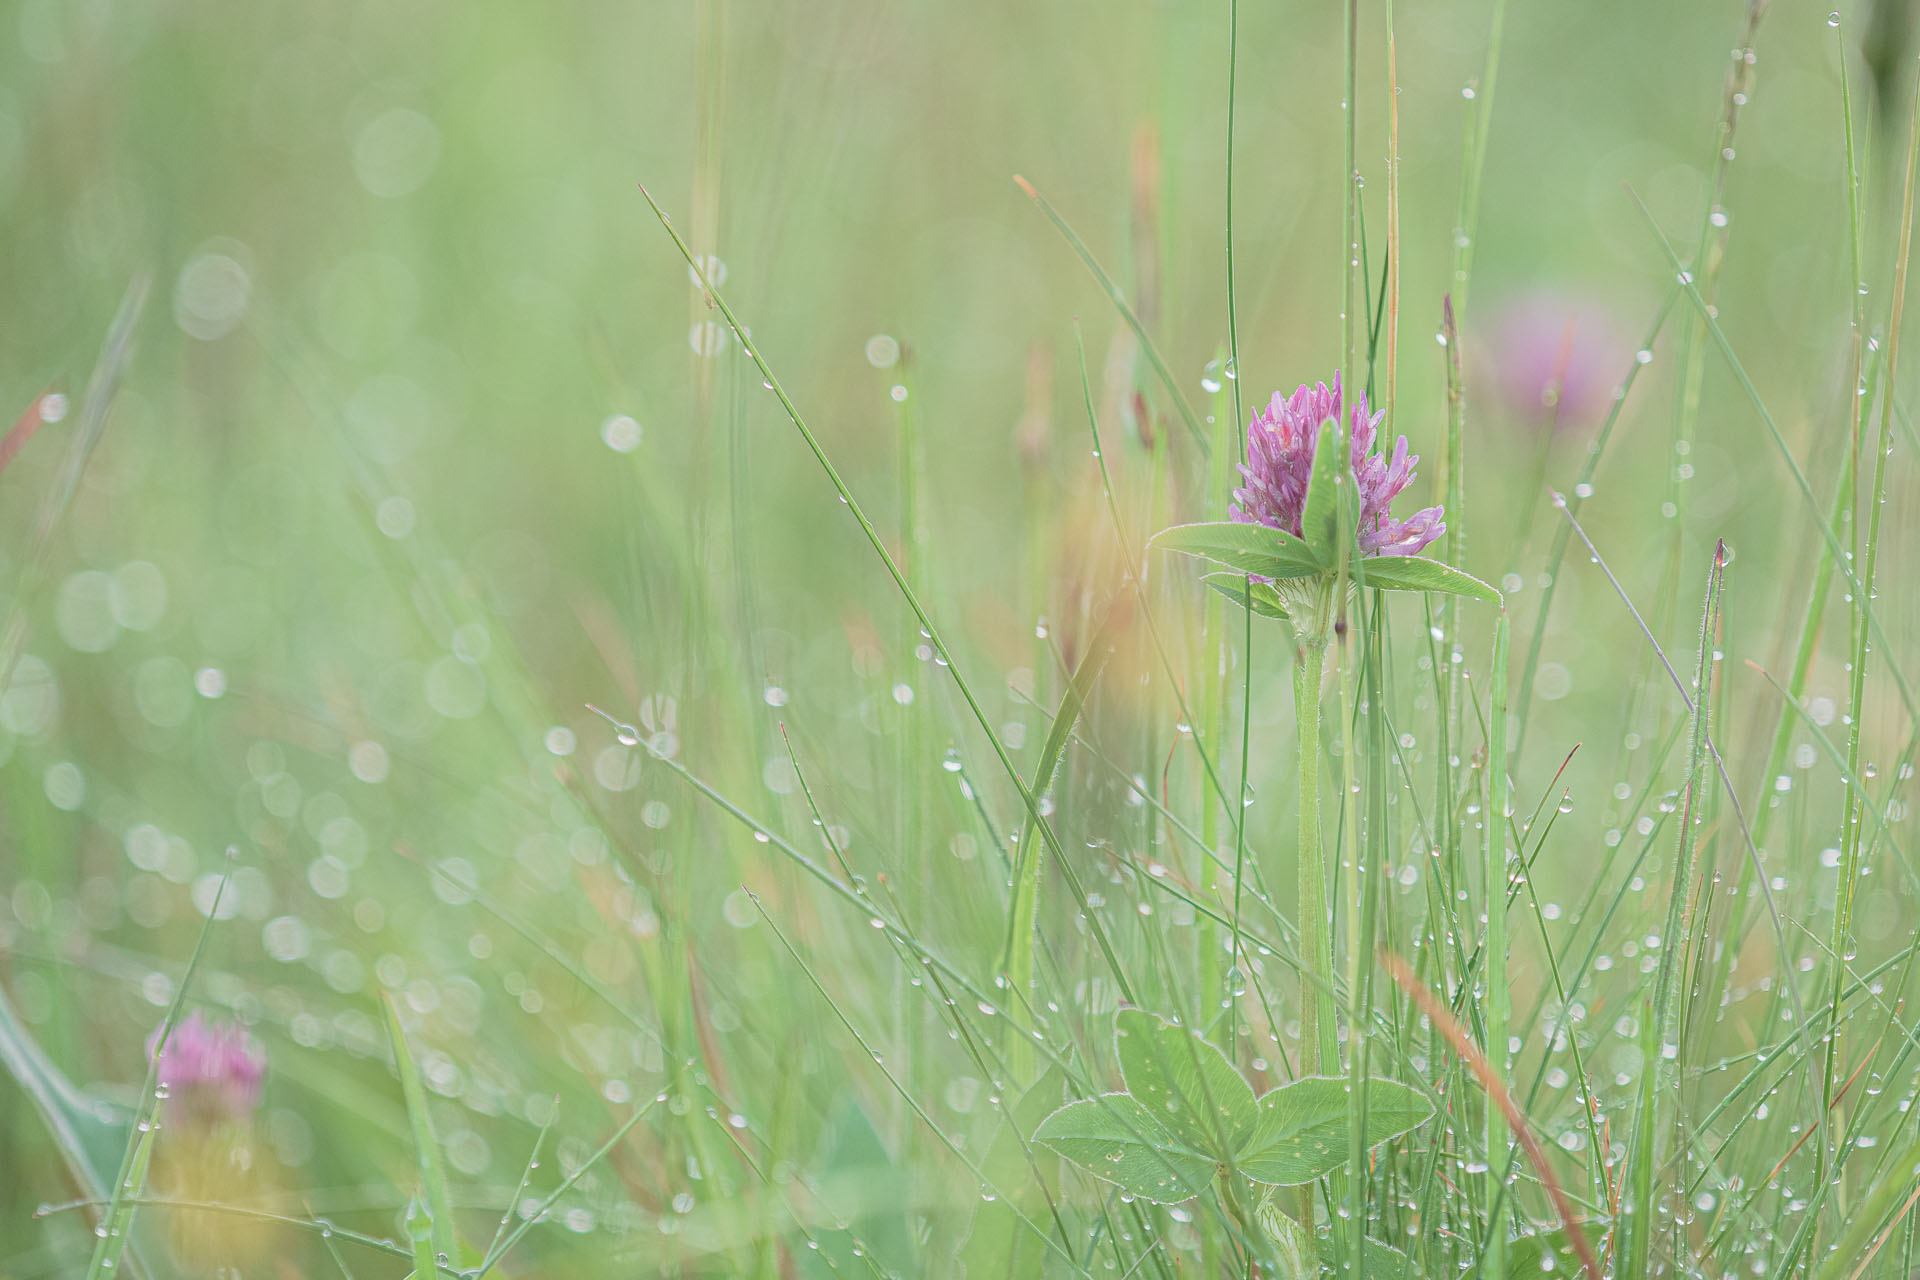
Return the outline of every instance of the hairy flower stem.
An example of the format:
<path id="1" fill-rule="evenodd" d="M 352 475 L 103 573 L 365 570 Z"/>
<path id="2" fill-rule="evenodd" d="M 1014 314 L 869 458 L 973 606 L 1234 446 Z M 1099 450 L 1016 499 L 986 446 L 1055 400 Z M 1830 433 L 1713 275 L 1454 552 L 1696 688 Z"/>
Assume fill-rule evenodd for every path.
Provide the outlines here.
<path id="1" fill-rule="evenodd" d="M 1294 677 L 1299 777 L 1298 900 L 1300 947 L 1305 964 L 1302 979 L 1301 1018 L 1301 1070 L 1304 1075 L 1320 1074 L 1338 1064 L 1332 1000 L 1332 961 L 1328 929 L 1328 902 L 1320 835 L 1320 782 L 1319 699 L 1327 643 L 1323 634 L 1303 637 Z"/>
<path id="2" fill-rule="evenodd" d="M 1311 1219 L 1301 1228 L 1276 1212 L 1280 1201 L 1271 1191 L 1250 1203 L 1244 1192 L 1259 1188 L 1244 1187 L 1232 1169 L 1223 1166 L 1219 1171 L 1220 1197 L 1240 1236 L 1248 1264 L 1247 1274 L 1275 1280 L 1310 1280 L 1319 1274 Z M 1292 1189 L 1304 1193 L 1304 1203 L 1311 1207 L 1312 1184 Z"/>
<path id="3" fill-rule="evenodd" d="M 1222 1201 L 1232 1221 L 1241 1233 L 1250 1253 L 1265 1242 L 1265 1236 L 1256 1219 L 1238 1192 L 1234 1174 L 1224 1166 L 1218 1170 L 1218 1182 Z"/>

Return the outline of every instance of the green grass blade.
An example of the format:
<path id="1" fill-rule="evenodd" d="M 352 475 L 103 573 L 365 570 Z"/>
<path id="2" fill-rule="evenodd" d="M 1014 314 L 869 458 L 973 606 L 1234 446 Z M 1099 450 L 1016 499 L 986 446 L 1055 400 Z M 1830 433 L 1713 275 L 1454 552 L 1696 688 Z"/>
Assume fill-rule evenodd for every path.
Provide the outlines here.
<path id="1" fill-rule="evenodd" d="M 81 1194 L 91 1199 L 106 1201 L 129 1141 L 133 1112 L 83 1093 L 55 1063 L 22 1021 L 6 991 L 0 987 L 0 1065 L 19 1084 L 39 1116 Z"/>
<path id="2" fill-rule="evenodd" d="M 1067 871 L 1069 883 L 1084 910 L 1087 904 L 1067 865 L 1056 833 L 1041 813 L 1038 798 L 1026 784 L 986 710 L 962 672 L 959 661 L 883 540 L 779 380 L 669 217 L 643 185 L 641 194 L 740 344 L 748 354 L 885 567 L 892 581 L 920 622 L 937 657 L 942 661 L 1035 825 L 1053 855 Z M 1090 926 L 1111 968 L 1113 978 L 1125 997 L 1132 1000 L 1132 988 L 1096 912 L 1087 911 Z"/>
<path id="3" fill-rule="evenodd" d="M 499 1241 L 475 1274 L 472 1280 L 480 1280 L 495 1268 L 499 1263 L 535 1225 L 544 1220 L 547 1214 L 579 1181 L 600 1164 L 637 1124 L 668 1096 L 662 1092 L 637 1109 L 615 1132 L 611 1137 L 558 1185 L 555 1190 L 540 1203 L 532 1214 L 524 1217 L 506 1237 Z"/>
<path id="4" fill-rule="evenodd" d="M 1137 594 L 1137 603 L 1184 724 L 1188 726 L 1207 781 L 1220 805 L 1207 805 L 1205 821 L 1210 827 L 1224 811 L 1240 840 L 1242 828 L 1241 814 L 1235 812 L 1216 762 L 1214 725 L 1196 717 L 1164 641 L 1148 589 Z M 1145 584 L 1150 568 L 1135 554 L 1117 499 L 1096 412 L 1079 329 L 1076 324 L 1076 343 L 1083 403 L 1109 517 L 1128 566 Z M 1202 574 L 1202 580 L 1214 591 L 1271 617 L 1288 617 L 1270 586 L 1257 592 L 1244 574 Z M 1214 491 L 1223 502 L 1230 458 L 1224 450 L 1214 458 Z M 1218 634 L 1220 611 L 1217 602 L 1209 596 L 1204 605 L 1203 637 Z M 1220 682 L 1217 666 L 1208 665 L 1203 673 L 1202 687 Z M 1170 526 L 1148 540 L 1149 549 L 1175 530 L 1202 526 Z M 1218 699 L 1205 699 L 1209 720 L 1216 718 Z M 1239 536 L 1222 531 L 1220 522 L 1204 526 L 1227 539 Z M 1226 579 L 1239 583 L 1235 589 Z"/>
<path id="5" fill-rule="evenodd" d="M 430 1218 L 425 1234 L 434 1255 L 457 1261 L 455 1230 L 448 1181 L 428 1110 L 427 1090 L 410 1049 L 391 994 L 383 991 L 381 1004 L 406 1108 L 423 1202 L 419 1202 L 419 1209 Z"/>
<path id="6" fill-rule="evenodd" d="M 757 895 L 751 895 L 754 904 L 789 956 L 834 1013 L 838 1020 L 927 1129 L 958 1159 L 963 1163 L 979 1184 L 997 1197 L 1004 1199 L 999 1189 L 993 1186 L 975 1159 L 947 1133 L 906 1088 L 823 985 L 805 958 L 767 912 Z M 1015 1211 L 1019 1221 L 1036 1237 L 1045 1242 L 1049 1250 L 1062 1257 L 1084 1275 L 1088 1274 L 1053 1236 L 1025 1215 Z"/>
<path id="7" fill-rule="evenodd" d="M 1304 645 L 1293 670 L 1298 785 L 1297 862 L 1299 934 L 1302 959 L 1301 1023 L 1302 1071 L 1312 1076 L 1334 1068 L 1337 1063 L 1337 1043 L 1331 994 L 1333 975 L 1325 865 L 1320 828 L 1320 703 L 1325 645 Z"/>
<path id="8" fill-rule="evenodd" d="M 1682 1129 L 1687 1120 L 1678 1105 L 1684 1094 L 1680 1089 L 1679 1003 L 1686 935 L 1694 918 L 1692 871 L 1707 750 L 1713 648 L 1715 644 L 1725 545 L 1720 543 L 1713 559 L 1701 621 L 1697 668 L 1692 689 L 1692 720 L 1673 860 L 1672 882 L 1646 1034 L 1641 1097 L 1627 1160 L 1635 1203 L 1628 1209 L 1626 1243 L 1621 1254 L 1632 1274 L 1646 1272 L 1655 1226 L 1656 1170 L 1666 1165 L 1663 1135 Z M 1670 1103 L 1675 1108 L 1670 1115 L 1662 1114 Z"/>
<path id="9" fill-rule="evenodd" d="M 559 1099 L 556 1095 L 533 1145 L 516 1188 L 500 1218 L 494 1236 L 483 1255 L 482 1274 L 492 1262 L 497 1261 L 504 1251 L 502 1245 L 539 1162 L 539 1156 L 559 1112 Z"/>
<path id="10" fill-rule="evenodd" d="M 11 606 L 0 629 L 0 690 L 7 689 L 25 637 L 28 620 L 48 567 L 53 532 L 60 525 L 105 428 L 108 414 L 133 353 L 133 340 L 149 292 L 150 278 L 143 273 L 130 282 L 104 340 L 102 350 L 89 378 L 76 428 L 60 471 L 42 499 L 36 519 L 31 559 L 12 593 Z"/>
<path id="11" fill-rule="evenodd" d="M 1555 494 L 1553 499 L 1620 598 L 1679 693 L 1690 716 L 1695 714 L 1694 698 L 1673 667 L 1617 577 L 1560 496 Z M 1718 748 L 1704 723 L 1701 727 L 1701 743 L 1713 761 L 1725 793 L 1739 823 L 1747 856 L 1758 866 L 1760 855 L 1738 804 L 1738 798 Z M 1806 1055 L 1800 1059 L 1806 1071 L 1810 1090 L 1819 1092 L 1816 1067 L 1811 1062 L 1814 1040 L 1813 1030 L 1793 981 L 1780 983 Z M 1792 954 L 1776 900 L 1763 876 L 1756 879 L 1782 956 Z M 1822 1106 L 1817 1112 L 1823 1147 L 1831 1144 L 1828 1111 Z M 1724 569 L 1724 543 L 1716 550 L 1716 568 Z"/>
<path id="12" fill-rule="evenodd" d="M 1570 525 L 1557 527 L 1545 568 L 1546 585 L 1542 588 L 1517 689 L 1517 728 L 1512 746 L 1514 757 L 1523 759 L 1533 687 L 1551 610 L 1560 581 L 1566 552 L 1573 534 Z M 1648 366 L 1635 357 L 1625 374 L 1602 425 L 1589 450 L 1579 475 L 1563 501 L 1576 516 L 1592 488 L 1594 477 L 1641 371 Z M 1668 293 L 1636 351 L 1651 352 L 1673 308 L 1677 295 Z"/>
<path id="13" fill-rule="evenodd" d="M 1827 1042 L 1827 1089 L 1831 1097 L 1843 1051 L 1840 987 L 1846 966 L 1838 959 L 1851 953 L 1854 906 L 1862 870 L 1862 812 L 1870 802 L 1859 780 L 1863 724 L 1868 714 L 1866 676 L 1871 649 L 1865 615 L 1875 594 L 1887 476 L 1887 464 L 1893 446 L 1892 431 L 1902 324 L 1909 271 L 1915 199 L 1916 171 L 1920 169 L 1920 86 L 1917 82 L 1909 129 L 1909 142 L 1901 216 L 1899 247 L 1896 258 L 1878 444 L 1874 454 L 1873 484 L 1867 501 L 1868 523 L 1861 588 L 1853 599 L 1856 620 L 1850 663 L 1847 766 L 1848 806 L 1842 841 L 1842 863 L 1829 949 L 1835 958 L 1832 997 L 1835 1003 L 1836 1030 Z"/>
<path id="14" fill-rule="evenodd" d="M 1468 144 L 1463 150 L 1463 176 L 1454 239 L 1452 282 L 1450 289 L 1456 310 L 1464 316 L 1468 301 L 1481 190 L 1489 147 L 1491 115 L 1503 42 L 1507 0 L 1495 0 L 1489 24 L 1487 50 L 1478 83 L 1472 86 L 1469 95 L 1475 104 L 1468 119 Z"/>
<path id="15" fill-rule="evenodd" d="M 1045 847 L 1038 837 L 1039 815 L 1031 812 L 1024 821 L 1017 849 L 1013 892 L 1010 900 L 1003 968 L 1012 991 L 1026 999 L 1033 978 L 1033 948 Z M 1065 752 L 1074 725 L 1084 711 L 1093 688 L 1113 652 L 1115 635 L 1125 624 L 1131 603 L 1124 597 L 1112 608 L 1072 675 L 1044 745 L 1030 785 L 1033 795 L 1046 795 Z"/>
<path id="16" fill-rule="evenodd" d="M 300 1232 L 318 1237 L 331 1249 L 334 1242 L 343 1242 L 403 1262 L 412 1260 L 412 1253 L 391 1240 L 348 1229 L 324 1218 L 302 1218 L 242 1205 L 167 1196 L 127 1196 L 124 1203 L 137 1207 L 149 1207 L 196 1213 L 214 1214 Z M 43 1218 L 64 1212 L 103 1207 L 108 1201 L 83 1199 L 44 1207 L 35 1217 Z M 437 1264 L 437 1274 L 458 1279 L 466 1274 L 448 1265 Z"/>
<path id="17" fill-rule="evenodd" d="M 1877 611 L 1873 609 L 1863 582 L 1852 567 L 1851 555 L 1830 527 L 1807 478 L 1778 425 L 1704 298 L 1636 192 L 1634 197 L 1678 278 L 1683 293 L 1702 318 L 1729 368 L 1761 420 L 1776 450 L 1786 465 L 1802 501 L 1828 545 L 1835 564 L 1864 608 L 1868 624 L 1887 653 L 1886 663 L 1898 686 L 1903 706 L 1910 715 L 1920 715 L 1920 705 L 1902 668 L 1891 654 L 1896 647 L 1885 632 Z"/>
<path id="18" fill-rule="evenodd" d="M 1187 429 L 1204 457 L 1211 453 L 1211 444 L 1201 426 L 1199 420 L 1154 342 L 1118 287 L 1064 217 L 1025 178 L 1015 175 L 1014 180 L 1066 239 L 1115 306 L 1124 321 L 1135 335 Z"/>
<path id="19" fill-rule="evenodd" d="M 1507 732 L 1509 622 L 1504 609 L 1496 619 L 1490 680 L 1491 695 L 1487 739 L 1487 787 L 1485 884 L 1487 927 L 1486 940 L 1487 1038 L 1489 1056 L 1498 1075 L 1505 1080 L 1510 1072 L 1508 1041 L 1511 993 L 1508 982 L 1508 946 L 1507 902 L 1511 876 L 1507 844 L 1508 781 Z M 1508 1235 L 1503 1214 L 1505 1158 L 1511 1142 L 1498 1107 L 1486 1108 L 1485 1144 L 1488 1170 L 1485 1191 L 1490 1216 L 1485 1226 L 1487 1273 L 1497 1276 L 1505 1274 Z"/>
<path id="20" fill-rule="evenodd" d="M 436 1274 L 436 1252 L 434 1238 L 436 1221 L 430 1210 L 417 1197 L 409 1203 L 403 1223 L 404 1232 L 408 1240 L 414 1266 L 408 1280 L 426 1280 Z"/>
<path id="21" fill-rule="evenodd" d="M 87 1280 L 104 1280 L 119 1267 L 128 1245 L 136 1200 L 144 1194 L 147 1169 L 155 1132 L 159 1127 L 163 1099 L 159 1089 L 159 1061 L 180 1019 L 189 988 L 201 962 L 221 903 L 232 881 L 230 864 L 221 878 L 185 970 L 171 1002 L 149 1058 L 141 1096 L 130 1130 L 121 1166 L 110 1187 L 110 1198 L 103 1219 L 95 1229 L 96 1241 L 88 1266 Z"/>

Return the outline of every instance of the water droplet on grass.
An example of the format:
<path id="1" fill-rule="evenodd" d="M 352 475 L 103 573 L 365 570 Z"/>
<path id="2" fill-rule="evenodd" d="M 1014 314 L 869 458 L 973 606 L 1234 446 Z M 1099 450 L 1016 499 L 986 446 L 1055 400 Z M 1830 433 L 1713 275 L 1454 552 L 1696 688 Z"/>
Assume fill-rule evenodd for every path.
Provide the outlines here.
<path id="1" fill-rule="evenodd" d="M 601 439 L 608 448 L 620 453 L 631 453 L 639 447 L 643 440 L 644 430 L 637 420 L 627 414 L 616 414 L 604 419 L 600 429 Z"/>

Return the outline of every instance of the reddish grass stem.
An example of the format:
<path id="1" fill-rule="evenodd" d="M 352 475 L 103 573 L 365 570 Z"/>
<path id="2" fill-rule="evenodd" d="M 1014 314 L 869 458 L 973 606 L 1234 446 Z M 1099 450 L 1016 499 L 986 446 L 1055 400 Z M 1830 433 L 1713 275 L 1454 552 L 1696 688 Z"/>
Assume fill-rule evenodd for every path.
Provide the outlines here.
<path id="1" fill-rule="evenodd" d="M 1535 1168 L 1590 1279 L 1601 1280 L 1601 1267 L 1566 1195 L 1548 1161 L 1525 1116 L 1489 1062 L 1456 1019 L 1402 958 L 1383 947 L 1378 956 L 1389 974 L 1447 1040 L 1477 1078 L 1490 1099 L 1502 1110 L 1509 1128 Z"/>

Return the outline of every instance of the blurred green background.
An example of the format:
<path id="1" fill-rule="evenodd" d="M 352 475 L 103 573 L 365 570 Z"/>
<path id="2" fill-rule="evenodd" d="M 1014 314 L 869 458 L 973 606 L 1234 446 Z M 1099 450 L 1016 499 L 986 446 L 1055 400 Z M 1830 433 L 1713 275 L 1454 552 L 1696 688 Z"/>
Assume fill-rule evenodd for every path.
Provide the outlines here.
<path id="1" fill-rule="evenodd" d="M 630 413 L 646 430 L 640 466 L 697 511 L 750 507 L 759 592 L 882 589 L 767 402 L 749 395 L 741 431 L 756 467 L 726 482 L 727 414 L 702 417 L 687 330 L 699 318 L 683 271 L 634 190 L 644 181 L 727 271 L 727 288 L 854 481 L 868 490 L 889 476 L 890 405 L 861 352 L 871 334 L 892 333 L 916 352 L 938 503 L 955 593 L 998 592 L 1005 581 L 996 486 L 1008 473 L 1030 346 L 1046 345 L 1064 373 L 1077 314 L 1098 365 L 1115 320 L 1080 266 L 1008 179 L 1020 171 L 1047 193 L 1131 290 L 1132 153 L 1142 129 L 1158 137 L 1156 334 L 1191 395 L 1223 335 L 1224 15 L 1217 6 L 673 5 L 94 8 L 31 1 L 18 7 L 0 121 L 0 189 L 7 199 L 6 393 L 19 405 L 51 381 L 79 382 L 129 276 L 157 273 L 156 317 L 204 306 L 210 342 L 158 321 L 144 329 L 138 369 L 67 533 L 88 568 L 144 557 L 165 571 L 180 627 L 230 568 L 254 574 L 250 675 L 307 674 L 341 629 L 299 627 L 288 596 L 356 580 L 330 484 L 357 452 L 464 558 L 523 535 L 540 545 L 549 583 L 612 595 L 634 492 L 595 431 L 607 414 Z M 1696 240 L 1736 6 L 1526 5 L 1509 17 L 1474 263 L 1480 316 L 1502 295 L 1545 288 L 1597 299 L 1630 337 L 1646 329 L 1668 272 L 1623 183 L 1635 186 L 1684 249 Z M 1726 184 L 1732 231 L 1723 288 L 1727 325 L 1795 439 L 1806 441 L 1845 351 L 1845 210 L 1832 42 L 1817 14 L 1789 13 L 1762 27 L 1757 83 Z M 1258 5 L 1244 16 L 1237 243 L 1247 388 L 1325 377 L 1338 360 L 1340 36 L 1337 9 Z M 1431 459 L 1441 424 L 1438 300 L 1450 269 L 1467 85 L 1484 59 L 1484 5 L 1403 5 L 1399 27 L 1404 276 L 1401 428 Z M 1753 424 L 1737 399 L 1709 394 L 1702 439 L 1725 482 L 1700 486 L 1703 518 L 1726 518 L 1741 553 L 1786 554 L 1776 521 L 1740 526 L 1745 486 L 1775 484 L 1778 469 L 1741 447 Z M 1382 30 L 1367 12 L 1360 160 L 1377 255 L 1384 212 Z M 537 666 L 567 706 L 599 681 L 557 652 Z M 57 461 L 43 448 L 10 481 L 17 495 Z M 1476 443 L 1490 461 L 1505 446 L 1487 407 Z M 527 626 L 526 643 L 567 646 L 568 627 Z M 1082 477 L 1062 455 L 1056 481 Z"/>
<path id="2" fill-rule="evenodd" d="M 884 1084 L 844 1082 L 837 1028 L 738 888 L 751 883 L 861 1023 L 911 1043 L 897 978 L 873 978 L 848 919 L 584 707 L 630 719 L 745 808 L 794 833 L 809 825 L 777 727 L 784 722 L 858 865 L 926 868 L 928 926 L 987 969 L 998 947 L 997 879 L 943 759 L 998 778 L 848 514 L 647 209 L 642 183 L 724 273 L 722 288 L 891 546 L 908 549 L 938 617 L 1029 768 L 1046 719 L 1060 688 L 1035 625 L 1082 643 L 1118 580 L 1079 404 L 1077 316 L 1117 482 L 1137 523 L 1203 515 L 1205 466 L 1107 299 L 1012 175 L 1051 199 L 1127 293 L 1192 401 L 1226 340 L 1224 3 L 243 4 L 12 0 L 0 16 L 0 410 L 10 419 L 55 387 L 76 404 L 129 281 L 153 280 L 125 382 L 36 580 L 37 523 L 78 414 L 45 426 L 0 476 L 0 604 L 28 626 L 0 719 L 0 976 L 28 1028 L 76 1080 L 130 1086 L 233 846 L 237 868 L 196 997 L 248 1019 L 272 1058 L 255 1173 L 220 1191 L 396 1227 L 411 1159 L 375 994 L 391 990 L 408 1013 L 461 1196 L 490 1224 L 557 1093 L 561 1159 L 577 1161 L 691 1057 L 801 1166 L 861 1131 L 840 1109 L 864 1097 L 877 1129 L 910 1128 Z M 1508 14 L 1466 308 L 1469 568 L 1512 584 L 1524 639 L 1553 523 L 1539 483 L 1571 484 L 1599 411 L 1548 432 L 1538 405 L 1501 396 L 1500 318 L 1517 299 L 1578 310 L 1604 408 L 1673 280 L 1627 184 L 1685 256 L 1699 240 L 1740 5 L 1541 1 Z M 1681 388 L 1663 335 L 1596 482 L 1588 524 L 1679 660 L 1714 538 L 1738 551 L 1727 603 L 1730 768 L 1757 790 L 1778 703 L 1742 660 L 1783 669 L 1819 535 L 1723 362 L 1708 360 L 1697 433 L 1673 455 Z M 1782 5 L 1766 19 L 1718 204 L 1728 213 L 1719 315 L 1824 502 L 1843 461 L 1849 267 L 1835 44 L 1823 9 Z M 1241 15 L 1235 211 L 1241 386 L 1251 405 L 1339 363 L 1342 36 L 1337 5 L 1245 5 Z M 1463 136 L 1489 30 L 1484 0 L 1411 0 L 1396 7 L 1402 268 L 1397 429 L 1432 466 L 1445 437 L 1440 302 L 1453 272 Z M 1536 795 L 1573 744 L 1578 851 L 1540 875 L 1552 896 L 1584 889 L 1647 667 L 1637 634 L 1597 573 L 1569 572 L 1544 644 L 1522 791 Z M 0 1087 L 0 1277 L 69 1274 L 81 1216 L 31 1217 L 71 1191 L 25 1097 Z M 570 1228 L 729 1230 L 686 1174 L 723 1147 L 674 1124 L 594 1174 Z M 1371 273 L 1385 245 L 1386 30 L 1365 5 L 1358 123 Z M 1880 615 L 1911 654 L 1914 485 L 1902 459 L 1882 546 Z M 1859 76 L 1873 280 L 1887 277 L 1891 155 L 1902 141 Z M 1255 684 L 1255 783 L 1285 777 L 1286 665 Z M 582 966 L 571 973 L 428 867 L 474 883 Z M 902 538 L 902 425 L 918 433 L 919 541 Z M 608 1012 L 580 976 L 630 996 L 667 1047 Z M 1815 665 L 1812 695 L 1845 700 L 1838 644 Z M 324 1274 L 313 1241 L 287 1237 L 281 1274 Z M 1867 936 L 1893 928 L 1891 897 L 1864 904 Z M 1897 752 L 1897 716 L 1876 724 L 1869 754 Z M 962 1128 L 975 1103 L 932 1086 Z M 1141 711 L 1165 754 L 1173 716 Z M 1168 440 L 1166 479 L 1141 439 Z"/>

